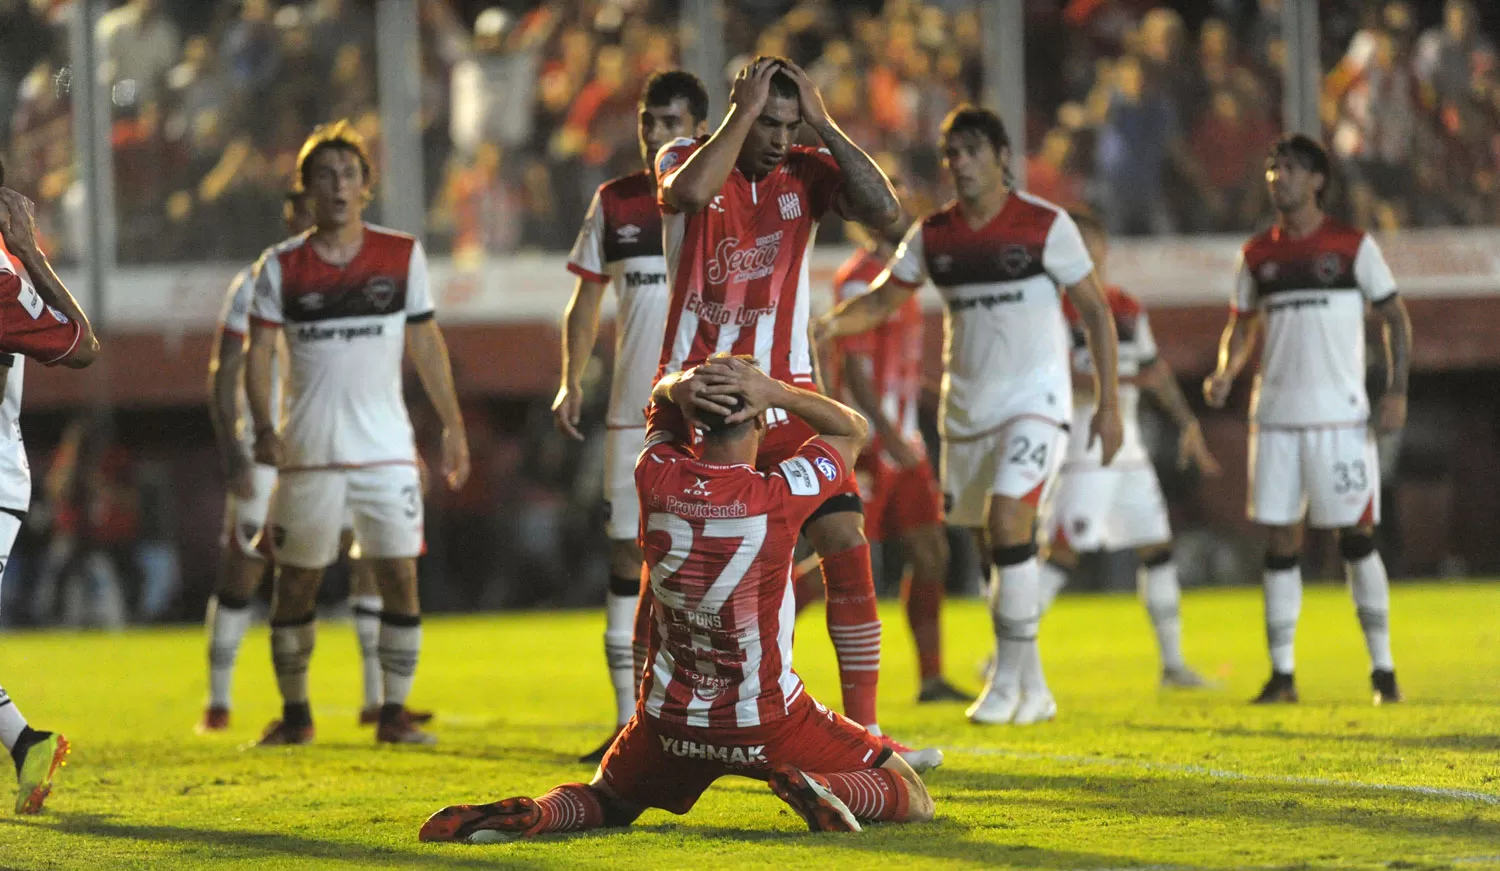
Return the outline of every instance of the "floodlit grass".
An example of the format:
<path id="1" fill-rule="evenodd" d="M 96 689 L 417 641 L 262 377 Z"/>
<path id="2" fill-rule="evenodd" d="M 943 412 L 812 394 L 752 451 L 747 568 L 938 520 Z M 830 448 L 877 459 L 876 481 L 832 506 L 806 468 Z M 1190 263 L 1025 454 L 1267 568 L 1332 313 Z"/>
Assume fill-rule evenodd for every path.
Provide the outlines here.
<path id="1" fill-rule="evenodd" d="M 1300 707 L 1253 708 L 1244 704 L 1266 675 L 1259 596 L 1255 589 L 1191 592 L 1183 604 L 1188 658 L 1222 685 L 1199 693 L 1158 692 L 1154 649 L 1142 607 L 1128 596 L 1066 596 L 1043 624 L 1044 654 L 1061 711 L 1058 722 L 1024 729 L 969 726 L 959 705 L 915 706 L 913 655 L 900 611 L 887 608 L 882 703 L 883 727 L 908 743 L 943 747 L 949 761 L 929 777 L 939 819 L 928 826 L 876 826 L 859 835 L 812 835 L 761 783 L 723 779 L 686 818 L 651 810 L 631 830 L 488 846 L 418 844 L 415 831 L 428 813 L 447 803 L 541 792 L 558 782 L 587 780 L 591 772 L 573 759 L 602 739 L 611 717 L 597 612 L 431 619 L 413 703 L 438 710 L 438 748 L 380 748 L 354 723 L 358 702 L 355 642 L 349 625 L 324 624 L 313 666 L 313 700 L 320 734 L 314 747 L 243 750 L 278 709 L 264 630 L 256 629 L 242 652 L 233 729 L 212 738 L 193 734 L 203 699 L 205 650 L 200 630 L 180 629 L 117 634 L 25 633 L 0 637 L 0 678 L 36 726 L 64 730 L 76 749 L 41 817 L 17 819 L 0 805 L 0 867 L 22 869 L 325 869 L 628 868 L 1201 867 L 1500 868 L 1500 585 L 1399 585 L 1392 596 L 1395 649 L 1407 704 L 1371 708 L 1366 657 L 1348 596 L 1335 586 L 1309 588 L 1299 638 Z M 989 645 L 988 617 L 977 603 L 958 602 L 946 614 L 949 674 L 961 685 L 975 687 L 974 667 Z M 819 610 L 801 620 L 796 660 L 817 697 L 837 703 L 836 671 Z"/>

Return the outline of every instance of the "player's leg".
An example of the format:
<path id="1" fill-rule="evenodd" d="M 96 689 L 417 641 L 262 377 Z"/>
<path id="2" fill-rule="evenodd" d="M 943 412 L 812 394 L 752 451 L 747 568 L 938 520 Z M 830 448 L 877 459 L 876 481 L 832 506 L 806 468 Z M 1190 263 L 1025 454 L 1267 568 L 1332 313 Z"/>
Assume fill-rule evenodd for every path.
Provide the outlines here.
<path id="1" fill-rule="evenodd" d="M 1180 582 L 1171 544 L 1172 536 L 1165 498 L 1154 468 L 1146 462 L 1119 469 L 1119 487 L 1111 504 L 1108 537 L 1112 547 L 1133 548 L 1138 557 L 1137 587 L 1147 611 L 1157 643 L 1161 666 L 1161 682 L 1163 687 L 1190 688 L 1203 686 L 1206 682 L 1186 664 L 1182 651 L 1180 606 L 1181 598 Z"/>
<path id="2" fill-rule="evenodd" d="M 221 558 L 215 594 L 210 599 L 206 615 L 209 669 L 209 701 L 198 730 L 204 732 L 228 728 L 230 718 L 232 677 L 239 650 L 251 621 L 251 605 L 255 594 L 270 568 L 265 557 L 269 542 L 261 542 L 268 508 L 276 480 L 276 469 L 256 464 L 251 471 L 252 495 L 243 499 L 231 494 L 227 497 L 221 543 Z"/>
<path id="3" fill-rule="evenodd" d="M 608 738 L 594 750 L 579 758 L 583 763 L 598 763 L 615 737 L 634 713 L 639 672 L 635 670 L 632 642 L 634 620 L 638 602 L 643 558 L 636 540 L 639 528 L 639 503 L 634 484 L 634 463 L 641 449 L 642 430 L 632 429 L 610 429 L 605 440 L 605 481 L 606 533 L 609 539 L 609 580 L 605 603 L 604 652 L 616 707 L 615 726 Z"/>
<path id="4" fill-rule="evenodd" d="M 336 471 L 308 471 L 281 475 L 271 504 L 268 528 L 276 561 L 270 618 L 272 659 L 283 704 L 282 718 L 271 723 L 259 743 L 264 746 L 308 743 L 314 734 L 308 691 L 307 671 L 316 640 L 316 599 L 324 570 L 337 556 L 339 528 L 346 497 L 345 473 Z"/>
<path id="5" fill-rule="evenodd" d="M 1345 574 L 1371 662 L 1371 680 L 1376 704 L 1394 703 L 1402 699 L 1396 681 L 1389 632 L 1389 583 L 1384 563 L 1374 544 L 1374 532 L 1380 521 L 1380 482 L 1379 463 L 1373 434 L 1361 427 L 1318 431 L 1309 435 L 1309 463 L 1314 473 L 1309 476 L 1309 522 L 1313 527 L 1338 529 L 1340 551 L 1345 563 Z"/>
<path id="6" fill-rule="evenodd" d="M 340 536 L 339 551 L 347 556 L 349 569 L 349 591 L 348 602 L 360 656 L 362 703 L 358 720 L 361 725 L 370 725 L 378 722 L 379 709 L 383 701 L 382 675 L 378 653 L 378 641 L 382 601 L 372 565 L 364 558 L 354 539 L 351 516 L 346 514 Z"/>
<path id="7" fill-rule="evenodd" d="M 1055 493 L 1048 506 L 1046 526 L 1050 531 L 1046 558 L 1039 566 L 1041 612 L 1045 614 L 1077 568 L 1080 553 L 1093 552 L 1106 547 L 1112 509 L 1119 490 L 1120 476 L 1115 469 L 1079 464 L 1065 464 L 1058 474 Z"/>
<path id="8" fill-rule="evenodd" d="M 919 672 L 919 702 L 966 701 L 968 697 L 952 686 L 943 676 L 942 657 L 941 614 L 949 567 L 948 541 L 942 513 L 942 499 L 930 466 L 924 462 L 916 467 L 882 475 L 890 484 L 882 483 L 880 522 L 881 539 L 896 536 L 901 542 L 908 569 L 903 579 L 902 595 L 908 622 L 918 654 Z"/>
<path id="9" fill-rule="evenodd" d="M 870 547 L 864 533 L 860 499 L 852 487 L 833 496 L 820 507 L 803 527 L 803 531 L 820 557 L 820 565 L 826 589 L 826 623 L 837 657 L 845 715 L 878 735 L 877 703 L 882 627 L 878 612 L 871 565 Z"/>
<path id="10" fill-rule="evenodd" d="M 1304 477 L 1303 434 L 1300 430 L 1258 429 L 1251 431 L 1249 463 L 1250 486 L 1249 518 L 1266 529 L 1267 539 L 1263 579 L 1265 626 L 1272 673 L 1253 703 L 1297 702 L 1294 647 L 1302 597 L 1300 558 L 1302 543 L 1302 522 L 1306 509 Z"/>

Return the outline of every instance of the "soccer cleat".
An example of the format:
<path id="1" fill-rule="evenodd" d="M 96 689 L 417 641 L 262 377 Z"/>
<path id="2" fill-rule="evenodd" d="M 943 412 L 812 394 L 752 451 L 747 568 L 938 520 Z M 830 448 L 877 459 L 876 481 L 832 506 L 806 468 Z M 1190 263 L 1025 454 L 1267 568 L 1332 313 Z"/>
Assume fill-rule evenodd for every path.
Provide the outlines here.
<path id="1" fill-rule="evenodd" d="M 941 766 L 944 760 L 944 755 L 941 750 L 934 748 L 914 749 L 886 735 L 880 735 L 879 739 L 883 746 L 899 756 L 919 774 Z"/>
<path id="2" fill-rule="evenodd" d="M 378 725 L 381 707 L 378 705 L 362 709 L 359 716 L 359 722 L 360 726 Z M 434 718 L 434 712 L 428 711 L 408 710 L 411 722 L 418 725 L 426 724 Z"/>
<path id="3" fill-rule="evenodd" d="M 1251 700 L 1252 704 L 1298 703 L 1299 698 L 1295 683 L 1294 675 L 1289 673 L 1285 674 L 1273 672 L 1271 676 L 1257 696 Z"/>
<path id="4" fill-rule="evenodd" d="M 969 700 L 969 696 L 959 690 L 942 677 L 937 677 L 923 681 L 919 694 L 917 698 L 918 703 L 945 702 L 961 702 Z"/>
<path id="5" fill-rule="evenodd" d="M 230 724 L 230 710 L 225 707 L 210 706 L 205 710 L 203 718 L 195 728 L 196 733 L 203 734 L 227 730 Z"/>
<path id="6" fill-rule="evenodd" d="M 1373 702 L 1376 706 L 1397 703 L 1403 701 L 1403 696 L 1397 684 L 1394 671 L 1377 669 L 1371 672 L 1371 681 L 1374 691 Z"/>
<path id="7" fill-rule="evenodd" d="M 605 755 L 623 729 L 623 726 L 617 726 L 612 733 L 603 743 L 593 750 L 579 757 L 579 763 L 597 764 L 601 763 Z"/>
<path id="8" fill-rule="evenodd" d="M 1165 667 L 1161 675 L 1161 687 L 1165 689 L 1189 689 L 1202 688 L 1208 686 L 1208 681 L 1191 668 L 1185 665 Z"/>
<path id="9" fill-rule="evenodd" d="M 303 726 L 292 726 L 279 719 L 271 722 L 255 746 L 261 747 L 306 745 L 312 743 L 315 733 L 314 725 L 310 724 Z"/>
<path id="10" fill-rule="evenodd" d="M 541 821 L 541 812 L 535 801 L 528 797 L 515 797 L 488 804 L 448 806 L 438 811 L 426 820 L 419 831 L 419 840 L 425 842 L 462 841 L 472 843 L 504 842 L 533 836 Z"/>
<path id="11" fill-rule="evenodd" d="M 58 768 L 64 765 L 71 748 L 67 739 L 61 734 L 50 732 L 32 732 L 34 739 L 24 747 L 18 746 L 11 751 L 17 763 L 18 790 L 14 813 L 26 815 L 39 813 L 51 790 L 51 781 Z"/>
<path id="12" fill-rule="evenodd" d="M 836 831 L 857 832 L 862 830 L 860 824 L 846 805 L 814 776 L 803 772 L 792 766 L 783 764 L 775 767 L 769 776 L 768 782 L 773 792 L 787 804 L 806 822 L 810 830 L 815 832 Z"/>
<path id="13" fill-rule="evenodd" d="M 1000 725 L 1012 722 L 1021 703 L 1021 697 L 1012 690 L 998 690 L 989 684 L 978 698 L 966 709 L 966 716 L 972 723 L 982 725 Z"/>
<path id="14" fill-rule="evenodd" d="M 1057 713 L 1057 706 L 1054 698 L 1050 692 L 1043 693 L 1026 693 L 1022 698 L 1011 721 L 1015 725 L 1029 725 L 1049 721 L 1055 718 Z"/>
<path id="15" fill-rule="evenodd" d="M 393 719 L 379 724 L 376 731 L 376 743 L 424 745 L 434 745 L 438 742 L 436 736 L 419 728 L 411 712 L 403 708 Z"/>

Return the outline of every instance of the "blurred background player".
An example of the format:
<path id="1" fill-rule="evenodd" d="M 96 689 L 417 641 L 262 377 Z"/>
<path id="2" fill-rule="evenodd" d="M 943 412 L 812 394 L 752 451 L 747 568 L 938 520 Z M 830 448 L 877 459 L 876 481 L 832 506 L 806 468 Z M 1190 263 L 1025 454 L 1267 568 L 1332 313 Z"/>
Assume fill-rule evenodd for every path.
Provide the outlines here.
<path id="1" fill-rule="evenodd" d="M 1062 463 L 1072 416 L 1069 344 L 1057 288 L 1062 286 L 1080 314 L 1097 371 L 1096 406 L 1085 444 L 1100 440 L 1104 464 L 1112 461 L 1123 439 L 1118 397 L 1116 336 L 1111 312 L 1077 228 L 1062 208 L 1010 187 L 1007 167 L 1011 158 L 1008 136 L 998 115 L 980 107 L 960 106 L 943 121 L 939 146 L 958 193 L 957 201 L 913 225 L 888 266 L 868 292 L 841 305 L 820 323 L 819 334 L 830 339 L 867 332 L 885 322 L 930 277 L 945 298 L 947 338 L 940 431 L 943 439 L 942 478 L 949 523 L 972 528 L 993 562 L 989 601 L 997 638 L 996 663 L 986 687 L 967 713 L 973 722 L 1030 724 L 1055 717 L 1056 705 L 1044 678 L 1036 639 L 1042 607 L 1035 538 L 1037 508 Z"/>
<path id="2" fill-rule="evenodd" d="M 613 379 L 608 407 L 605 464 L 606 533 L 610 541 L 610 579 L 606 601 L 605 652 L 616 701 L 616 727 L 609 739 L 580 760 L 597 763 L 634 711 L 637 685 L 644 665 L 632 650 L 632 631 L 641 583 L 641 553 L 636 539 L 640 531 L 633 472 L 645 435 L 645 412 L 660 351 L 670 293 L 663 254 L 653 157 L 667 141 L 705 134 L 709 103 L 706 88 L 696 76 L 681 69 L 655 73 L 646 83 L 639 103 L 638 130 L 643 170 L 604 183 L 596 193 L 568 260 L 568 268 L 578 279 L 566 312 L 562 334 L 562 383 L 552 407 L 557 428 L 576 440 L 584 438 L 578 429 L 583 400 L 582 379 L 592 355 L 604 289 L 612 282 L 617 298 Z"/>
<path id="3" fill-rule="evenodd" d="M 1217 369 L 1204 382 L 1205 398 L 1215 408 L 1224 406 L 1234 380 L 1251 358 L 1262 332 L 1266 337 L 1250 409 L 1249 518 L 1267 530 L 1264 582 L 1266 632 L 1273 671 L 1255 703 L 1296 702 L 1294 643 L 1302 596 L 1300 558 L 1303 519 L 1316 528 L 1337 530 L 1347 579 L 1371 661 L 1375 704 L 1400 701 L 1389 637 L 1389 582 L 1372 534 L 1380 519 L 1380 474 L 1374 432 L 1392 433 L 1405 427 L 1412 327 L 1391 271 L 1372 235 L 1327 216 L 1322 208 L 1331 176 L 1328 154 L 1318 142 L 1299 134 L 1278 138 L 1267 155 L 1266 180 L 1276 215 L 1275 225 L 1248 241 L 1243 249 L 1228 321 L 1222 336 Z M 1381 319 L 1390 376 L 1371 427 L 1366 378 L 1364 321 L 1367 302 Z"/>
<path id="4" fill-rule="evenodd" d="M 814 387 L 809 333 L 810 295 L 807 260 L 819 222 L 830 212 L 874 228 L 883 228 L 899 218 L 899 205 L 887 179 L 876 164 L 830 119 L 818 90 L 801 69 L 783 58 L 759 57 L 741 69 L 733 84 L 729 109 L 720 127 L 707 140 L 676 140 L 656 156 L 668 272 L 672 293 L 658 377 L 687 369 L 720 352 L 752 355 L 770 376 L 797 386 Z M 881 631 L 857 487 L 852 477 L 808 518 L 804 532 L 819 555 L 828 592 L 827 623 L 837 657 L 846 715 L 880 735 L 876 714 Z M 774 465 L 807 440 L 803 423 L 773 412 L 758 466 Z M 827 148 L 818 149 L 794 144 L 805 126 L 818 136 Z"/>
<path id="5" fill-rule="evenodd" d="M 1108 466 L 1102 464 L 1099 448 L 1087 446 L 1083 439 L 1070 439 L 1051 509 L 1049 553 L 1041 568 L 1042 609 L 1044 613 L 1077 566 L 1079 553 L 1103 550 L 1135 549 L 1140 564 L 1138 587 L 1153 626 L 1160 656 L 1163 687 L 1199 687 L 1205 681 L 1185 663 L 1181 649 L 1180 586 L 1172 552 L 1170 524 L 1165 499 L 1142 436 L 1138 411 L 1141 390 L 1147 391 L 1179 429 L 1179 467 L 1195 467 L 1211 477 L 1220 474 L 1220 466 L 1207 448 L 1198 420 L 1188 405 L 1170 365 L 1160 356 L 1143 304 L 1120 287 L 1104 285 L 1118 336 L 1120 404 L 1124 433 L 1120 451 Z M 1073 341 L 1074 429 L 1081 432 L 1087 427 L 1087 409 L 1093 405 L 1094 376 L 1084 326 L 1076 308 L 1066 301 L 1064 307 Z M 1072 213 L 1100 281 L 1107 281 L 1108 238 L 1103 223 L 1089 214 Z"/>
<path id="6" fill-rule="evenodd" d="M 81 368 L 91 365 L 100 348 L 90 323 L 37 244 L 32 202 L 4 185 L 4 165 L 0 164 L 0 299 L 0 453 L 0 572 L 8 561 L 31 502 L 31 476 L 19 424 L 26 356 L 45 364 Z M 50 791 L 53 776 L 69 752 L 69 741 L 61 734 L 32 728 L 4 689 L 0 686 L 0 743 L 12 757 L 18 780 L 16 814 L 37 814 Z"/>
<path id="7" fill-rule="evenodd" d="M 763 780 L 815 831 L 859 831 L 860 821 L 921 822 L 932 819 L 933 802 L 918 774 L 874 734 L 814 701 L 791 666 L 792 590 L 787 582 L 799 530 L 830 492 L 838 492 L 867 436 L 868 425 L 856 411 L 825 397 L 772 378 L 744 359 L 717 357 L 694 369 L 665 376 L 653 389 L 650 428 L 635 472 L 645 524 L 643 543 L 653 593 L 649 659 L 640 708 L 603 759 L 591 783 L 562 784 L 539 798 L 515 797 L 488 804 L 448 806 L 427 819 L 418 836 L 425 841 L 493 841 L 630 824 L 649 806 L 685 815 L 714 780 L 731 774 Z M 802 420 L 810 437 L 782 460 L 760 472 L 754 465 L 768 428 L 763 415 L 773 409 Z M 684 413 L 688 402 L 703 434 L 698 446 Z"/>
<path id="8" fill-rule="evenodd" d="M 423 541 L 423 502 L 412 427 L 402 394 L 402 363 L 406 347 L 443 426 L 441 470 L 450 489 L 461 487 L 469 472 L 468 446 L 443 337 L 435 321 L 425 254 L 414 237 L 364 223 L 361 213 L 371 197 L 371 165 L 363 137 L 344 120 L 316 128 L 299 151 L 297 185 L 311 194 L 316 228 L 265 251 L 255 269 L 246 387 L 255 435 L 254 460 L 279 469 L 279 482 L 268 513 L 276 567 L 271 617 L 272 652 L 284 713 L 266 729 L 261 745 L 308 743 L 314 734 L 307 692 L 307 666 L 315 641 L 315 603 L 324 568 L 336 558 L 343 518 L 349 512 L 356 545 L 371 567 L 382 596 L 378 649 L 383 677 L 383 700 L 375 739 L 390 743 L 434 743 L 435 737 L 419 729 L 405 706 L 422 646 L 416 563 Z M 283 334 L 289 363 L 284 416 L 271 404 L 276 345 Z"/>
<path id="9" fill-rule="evenodd" d="M 221 543 L 222 555 L 218 590 L 210 600 L 206 620 L 209 632 L 209 701 L 198 731 L 207 732 L 227 729 L 230 723 L 232 677 L 240 646 L 251 621 L 251 602 L 268 569 L 265 557 L 269 543 L 260 540 L 276 479 L 276 468 L 253 462 L 253 435 L 245 424 L 244 352 L 253 290 L 253 265 L 244 268 L 232 278 L 221 313 L 219 334 L 209 361 L 210 412 L 228 486 Z M 381 596 L 366 561 L 351 557 L 349 601 L 361 655 L 363 704 L 359 721 L 365 725 L 376 724 L 382 699 L 382 674 L 377 650 Z M 313 228 L 315 220 L 307 191 L 287 192 L 282 212 L 288 233 L 296 237 Z M 282 371 L 285 361 L 279 346 L 272 386 L 272 407 L 280 407 Z M 342 533 L 340 552 L 348 552 L 353 533 L 346 527 Z M 430 719 L 429 712 L 411 712 L 417 723 Z"/>
<path id="10" fill-rule="evenodd" d="M 875 330 L 835 342 L 828 374 L 833 394 L 862 411 L 871 424 L 871 440 L 860 455 L 855 471 L 864 503 L 865 533 L 873 541 L 899 540 L 907 566 L 902 585 L 902 596 L 919 659 L 919 702 L 966 701 L 970 698 L 951 685 L 942 674 L 941 609 L 948 574 L 949 556 L 941 495 L 918 425 L 923 366 L 923 312 L 914 294 Z M 862 244 L 836 272 L 833 283 L 835 301 L 840 303 L 866 292 L 894 253 L 895 245 L 881 236 L 850 226 Z M 904 202 L 907 192 L 894 161 L 880 161 L 898 197 Z"/>

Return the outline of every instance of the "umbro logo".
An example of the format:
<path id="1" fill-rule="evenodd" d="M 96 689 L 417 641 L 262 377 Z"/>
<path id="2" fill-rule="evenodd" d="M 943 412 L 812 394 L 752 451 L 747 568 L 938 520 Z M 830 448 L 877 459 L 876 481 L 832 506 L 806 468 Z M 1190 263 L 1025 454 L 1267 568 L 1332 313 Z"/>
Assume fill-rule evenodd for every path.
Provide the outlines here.
<path id="1" fill-rule="evenodd" d="M 799 195 L 794 192 L 783 193 L 778 198 L 778 205 L 782 219 L 790 221 L 802 217 L 802 208 Z"/>
<path id="2" fill-rule="evenodd" d="M 641 232 L 641 228 L 632 224 L 627 224 L 616 229 L 618 239 L 621 243 L 630 244 L 636 241 Z"/>
<path id="3" fill-rule="evenodd" d="M 690 495 L 704 497 L 712 495 L 708 489 L 708 482 L 704 479 L 695 477 L 693 485 L 684 489 L 684 492 Z"/>

